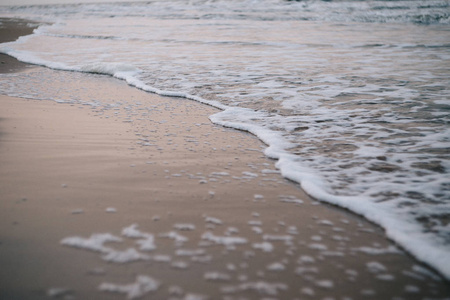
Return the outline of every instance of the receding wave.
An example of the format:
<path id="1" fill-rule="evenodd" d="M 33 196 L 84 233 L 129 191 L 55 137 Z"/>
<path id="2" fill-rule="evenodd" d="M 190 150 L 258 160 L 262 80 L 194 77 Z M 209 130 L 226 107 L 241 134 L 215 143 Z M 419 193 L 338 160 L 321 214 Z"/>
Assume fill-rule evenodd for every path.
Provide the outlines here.
<path id="1" fill-rule="evenodd" d="M 16 13 L 56 16 L 65 21 L 37 31 L 34 35 L 16 42 L 2 45 L 0 50 L 25 61 L 59 69 L 112 75 L 138 88 L 163 95 L 183 97 L 221 108 L 222 112 L 210 117 L 215 123 L 251 132 L 260 137 L 268 146 L 264 154 L 278 160 L 277 166 L 285 177 L 298 182 L 313 197 L 350 209 L 383 226 L 388 235 L 420 259 L 432 265 L 450 279 L 449 238 L 448 216 L 450 193 L 447 175 L 450 169 L 449 144 L 449 77 L 448 26 L 411 26 L 411 18 L 420 15 L 446 15 L 446 6 L 438 6 L 445 1 L 429 1 L 430 8 L 419 8 L 419 1 L 306 1 L 296 2 L 260 0 L 226 1 L 174 0 L 143 3 L 60 6 L 44 12 L 38 7 L 20 8 Z M 17 84 L 2 80 L 0 89 L 6 93 L 16 94 Z M 381 5 L 398 7 L 393 9 L 371 9 Z M 284 22 L 303 19 L 315 22 Z M 25 74 L 10 79 L 20 81 Z M 408 15 L 401 7 L 410 7 Z M 35 91 L 28 91 L 29 95 L 40 94 Z M 207 13 L 212 18 L 202 19 Z M 135 16 L 131 25 L 129 16 Z M 365 19 L 364 23 L 353 23 Z"/>

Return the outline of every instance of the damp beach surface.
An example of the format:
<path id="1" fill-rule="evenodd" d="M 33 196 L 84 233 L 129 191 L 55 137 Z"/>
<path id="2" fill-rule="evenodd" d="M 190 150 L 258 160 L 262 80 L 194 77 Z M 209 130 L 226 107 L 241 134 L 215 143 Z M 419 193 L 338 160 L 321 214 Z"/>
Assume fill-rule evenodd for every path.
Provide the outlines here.
<path id="1" fill-rule="evenodd" d="M 23 77 L 26 90 L 44 86 L 53 99 L 43 92 L 27 99 L 2 95 L 0 99 L 0 280 L 0 299 L 330 299 L 447 299 L 450 292 L 446 279 L 412 257 L 386 238 L 382 230 L 350 212 L 317 202 L 309 197 L 294 183 L 283 178 L 272 160 L 262 154 L 266 146 L 251 134 L 212 124 L 208 116 L 218 112 L 216 108 L 182 98 L 163 97 L 139 90 L 109 76 L 59 71 L 35 66 L 13 70 L 15 75 Z M 7 26 L 20 27 L 22 23 L 12 22 Z M 74 101 L 57 101 L 69 98 Z"/>

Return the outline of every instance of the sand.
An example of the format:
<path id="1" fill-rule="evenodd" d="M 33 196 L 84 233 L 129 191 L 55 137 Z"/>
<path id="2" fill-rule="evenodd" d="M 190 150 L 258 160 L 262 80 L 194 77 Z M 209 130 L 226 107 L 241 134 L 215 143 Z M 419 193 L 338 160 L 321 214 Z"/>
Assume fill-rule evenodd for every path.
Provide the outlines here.
<path id="1" fill-rule="evenodd" d="M 140 296 L 144 299 L 204 299 L 261 299 L 345 299 L 421 299 L 425 297 L 441 299 L 450 294 L 448 282 L 409 256 L 384 237 L 382 230 L 347 211 L 317 202 L 307 196 L 297 185 L 282 178 L 274 166 L 274 162 L 262 154 L 265 145 L 250 134 L 216 126 L 207 119 L 216 109 L 185 99 L 162 97 L 137 90 L 118 80 L 104 76 L 59 72 L 60 76 L 76 76 L 77 80 L 52 83 L 52 88 L 80 94 L 84 101 L 102 99 L 111 104 L 122 102 L 120 106 L 98 106 L 0 96 L 0 299 L 126 299 Z M 9 72 L 45 74 L 46 70 L 35 66 L 23 67 L 11 58 Z M 120 242 L 93 242 L 91 234 L 110 234 L 122 238 Z M 131 236 L 122 230 L 134 224 L 140 231 Z M 22 28 L 20 24 L 12 22 L 8 26 Z M 146 240 L 148 249 L 139 248 Z"/>

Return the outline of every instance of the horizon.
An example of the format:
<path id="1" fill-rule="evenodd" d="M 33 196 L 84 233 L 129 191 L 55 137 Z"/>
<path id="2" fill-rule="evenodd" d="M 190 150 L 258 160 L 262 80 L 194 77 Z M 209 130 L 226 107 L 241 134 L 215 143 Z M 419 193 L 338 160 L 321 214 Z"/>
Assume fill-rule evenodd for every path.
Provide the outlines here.
<path id="1" fill-rule="evenodd" d="M 149 2 L 149 0 L 1 0 L 0 2 L 0 6 L 22 6 L 43 5 L 66 4 L 79 4 L 96 3 L 129 2 Z"/>

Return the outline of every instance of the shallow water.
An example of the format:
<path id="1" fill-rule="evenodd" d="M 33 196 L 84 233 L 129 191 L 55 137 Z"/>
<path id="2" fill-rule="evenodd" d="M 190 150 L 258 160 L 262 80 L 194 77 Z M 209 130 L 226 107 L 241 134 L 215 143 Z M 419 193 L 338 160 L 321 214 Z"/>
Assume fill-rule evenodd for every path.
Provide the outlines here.
<path id="1" fill-rule="evenodd" d="M 450 50 L 449 5 L 447 1 L 427 1 L 425 5 L 418 1 L 232 1 L 180 1 L 137 3 L 38 6 L 1 8 L 0 14 L 55 23 L 41 27 L 31 36 L 1 46 L 0 50 L 24 61 L 59 69 L 114 75 L 142 89 L 161 94 L 184 97 L 204 102 L 225 110 L 210 118 L 216 123 L 253 132 L 269 145 L 265 154 L 279 160 L 277 164 L 284 176 L 298 182 L 312 196 L 350 209 L 383 226 L 389 236 L 421 260 L 430 264 L 450 278 L 450 184 L 450 113 Z M 26 74 L 1 75 L 0 88 L 3 94 L 70 102 L 80 100 L 79 95 L 64 95 L 47 85 L 22 83 L 34 80 Z"/>

